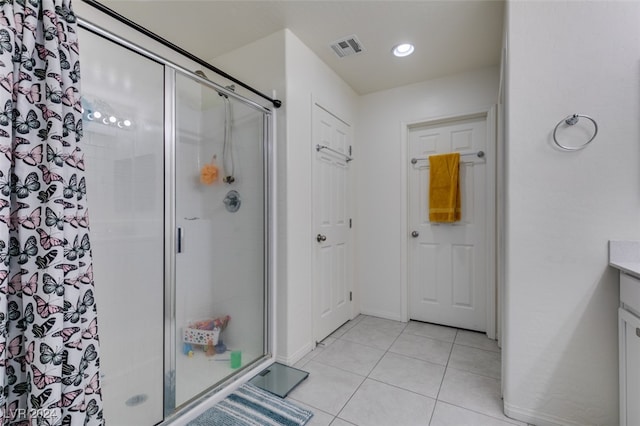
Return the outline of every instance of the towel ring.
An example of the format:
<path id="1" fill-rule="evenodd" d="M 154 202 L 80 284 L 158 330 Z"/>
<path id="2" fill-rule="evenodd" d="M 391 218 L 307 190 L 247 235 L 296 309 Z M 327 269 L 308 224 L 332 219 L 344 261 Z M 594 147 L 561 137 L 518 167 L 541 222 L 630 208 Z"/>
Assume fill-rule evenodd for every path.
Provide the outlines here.
<path id="1" fill-rule="evenodd" d="M 594 140 L 598 132 L 598 126 L 595 120 L 591 117 L 586 115 L 580 114 L 572 114 L 559 122 L 555 127 L 553 133 L 553 138 L 556 145 L 560 148 L 567 151 L 574 151 L 582 149 L 587 145 Z M 557 136 L 557 131 L 560 125 L 564 123 L 569 126 L 572 126 L 578 123 L 580 117 L 585 118 L 591 121 L 594 127 L 594 132 L 590 139 L 583 144 L 575 147 L 570 147 L 562 144 L 558 141 Z"/>

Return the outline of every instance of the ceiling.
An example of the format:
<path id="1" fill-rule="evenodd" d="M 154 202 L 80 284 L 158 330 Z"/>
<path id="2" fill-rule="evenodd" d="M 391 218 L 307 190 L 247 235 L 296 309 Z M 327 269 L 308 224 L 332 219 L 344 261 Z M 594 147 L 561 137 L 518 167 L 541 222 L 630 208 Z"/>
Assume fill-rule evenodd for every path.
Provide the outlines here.
<path id="1" fill-rule="evenodd" d="M 191 1 L 145 0 L 102 0 L 101 3 L 197 56 L 208 61 L 285 28 L 290 30 L 360 95 L 499 64 L 503 29 L 504 0 L 447 0 L 443 1 L 421 0 L 408 1 L 392 0 L 343 1 L 303 0 L 273 1 L 269 0 L 251 1 L 240 0 L 230 1 L 208 0 Z M 339 58 L 329 46 L 335 41 L 355 33 L 365 50 L 356 55 Z M 412 42 L 415 46 L 415 54 L 405 58 L 396 58 L 391 54 L 392 46 L 402 42 Z"/>

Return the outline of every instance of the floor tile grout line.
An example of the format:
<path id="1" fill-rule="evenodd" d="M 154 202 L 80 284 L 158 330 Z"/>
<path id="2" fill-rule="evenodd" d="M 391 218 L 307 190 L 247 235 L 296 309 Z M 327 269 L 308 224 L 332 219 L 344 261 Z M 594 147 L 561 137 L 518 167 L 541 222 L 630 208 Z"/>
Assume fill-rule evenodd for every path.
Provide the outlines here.
<path id="1" fill-rule="evenodd" d="M 390 349 L 397 340 L 402 334 L 408 324 L 404 326 L 404 327 L 389 346 L 384 352 L 380 358 L 369 372 L 367 375 L 367 378 L 370 378 L 371 373 L 372 373 L 389 352 Z M 372 378 L 372 380 L 376 380 L 374 379 Z"/>
<path id="2" fill-rule="evenodd" d="M 361 382 L 347 400 L 338 411 L 331 423 L 331 424 L 336 420 L 334 419 L 339 418 L 339 416 L 355 395 L 361 387 L 363 383 L 367 380 L 368 376 L 368 373 L 367 376 L 364 376 L 362 381 Z M 348 342 L 351 342 L 347 339 L 342 339 L 342 335 L 338 340 L 344 340 Z M 371 346 L 363 345 L 364 346 L 370 347 Z M 359 322 L 363 321 L 361 319 Z M 356 342 L 352 342 L 350 343 L 354 343 Z M 347 370 L 342 370 L 345 371 Z M 351 373 L 354 374 L 356 373 Z"/>
<path id="3" fill-rule="evenodd" d="M 384 349 L 379 347 L 373 346 L 369 344 L 354 341 L 343 337 L 347 334 L 346 332 L 338 338 L 336 339 L 339 340 L 343 340 L 351 343 L 355 343 L 358 344 L 379 350 L 384 350 L 386 355 L 386 353 L 401 335 L 402 335 L 408 324 L 408 323 L 404 325 L 404 326 L 393 341 L 388 347 Z M 355 328 L 355 326 L 348 330 Z M 358 322 L 362 322 L 362 320 Z M 388 320 L 391 321 L 393 320 Z"/>
<path id="4" fill-rule="evenodd" d="M 428 326 L 432 326 L 438 329 L 443 329 L 453 331 L 454 336 L 453 339 L 457 336 L 458 331 L 463 330 L 456 327 L 443 325 L 435 323 L 421 321 L 417 320 L 409 319 L 407 326 L 411 324 L 411 323 Z M 407 331 L 406 333 L 409 334 L 417 335 L 422 337 L 426 337 L 442 341 L 449 343 L 453 343 L 453 341 L 446 340 L 445 338 L 441 338 L 429 336 L 423 334 L 419 334 L 416 332 Z"/>
<path id="5" fill-rule="evenodd" d="M 299 404 L 301 404 L 309 407 L 314 409 L 315 410 L 322 412 L 330 416 L 337 417 L 331 413 L 325 411 L 307 402 L 301 401 L 292 397 L 287 397 L 287 398 L 292 400 Z"/>
<path id="6" fill-rule="evenodd" d="M 349 425 L 359 426 L 357 424 L 350 422 L 341 418 L 337 416 L 335 416 L 335 417 L 329 425 L 329 426 L 333 425 L 336 419 L 338 419 L 343 422 L 348 424 Z"/>
<path id="7" fill-rule="evenodd" d="M 333 339 L 358 345 L 383 352 L 375 364 L 365 376 L 360 375 L 348 370 L 314 359 L 323 352 L 326 347 L 306 363 L 313 361 L 326 366 L 335 368 L 339 370 L 355 374 L 363 379 L 335 415 L 328 413 L 328 415 L 333 417 L 328 425 L 331 425 L 339 419 L 350 424 L 358 425 L 350 422 L 340 417 L 349 403 L 353 400 L 354 396 L 359 392 L 366 380 L 369 379 L 377 383 L 390 386 L 397 389 L 406 391 L 418 396 L 428 398 L 435 401 L 434 407 L 431 413 L 428 424 L 432 423 L 438 401 L 446 404 L 484 416 L 502 421 L 510 424 L 517 425 L 517 423 L 511 423 L 512 419 L 499 417 L 455 404 L 440 399 L 440 394 L 449 368 L 459 371 L 477 376 L 497 380 L 501 379 L 476 372 L 450 366 L 451 358 L 455 345 L 478 350 L 490 353 L 496 353 L 501 354 L 500 350 L 497 351 L 464 343 L 457 342 L 461 329 L 455 329 L 455 333 L 452 341 L 414 333 L 406 331 L 411 321 L 406 322 L 402 328 L 395 337 L 390 345 L 385 349 L 360 342 L 354 341 L 344 337 L 347 333 L 365 320 L 369 316 L 363 315 L 359 315 L 360 319 L 353 324 L 338 337 L 330 335 Z M 401 386 L 388 383 L 371 377 L 371 375 L 388 354 L 392 354 L 397 356 L 401 356 L 439 366 L 444 368 L 444 372 L 435 398 L 405 388 Z M 410 335 L 450 344 L 450 349 L 445 366 L 432 361 L 414 357 L 406 354 L 393 352 L 391 349 L 393 346 L 402 335 Z M 366 326 L 375 326 L 375 324 L 363 324 Z M 322 409 L 317 410 L 324 412 Z"/>
<path id="8" fill-rule="evenodd" d="M 352 371 L 350 371 L 332 364 L 330 364 L 320 361 L 316 360 L 312 360 L 308 362 L 314 362 L 322 365 L 328 367 L 334 368 L 338 370 L 342 371 L 361 377 L 365 379 L 369 377 L 368 376 L 364 376 L 361 374 L 355 373 Z"/>
<path id="9" fill-rule="evenodd" d="M 396 389 L 408 392 L 418 396 L 430 399 L 434 401 L 435 403 L 436 399 L 434 397 L 422 394 L 413 390 L 408 389 L 398 385 L 396 385 L 379 380 L 371 377 L 367 377 L 368 380 L 374 381 L 381 384 L 392 387 Z"/>
<path id="10" fill-rule="evenodd" d="M 454 337 L 454 341 L 450 341 L 436 338 L 428 336 L 415 334 L 409 333 L 404 333 L 404 332 L 400 334 L 402 334 L 420 338 L 423 339 L 431 340 L 436 342 L 449 344 L 453 346 L 455 343 L 455 339 Z"/>
<path id="11" fill-rule="evenodd" d="M 437 406 L 438 401 L 440 401 L 439 397 L 447 372 L 449 368 L 449 363 L 453 349 L 455 344 L 455 340 L 458 334 L 459 330 L 457 329 L 454 337 L 454 341 L 451 346 L 449 354 L 445 368 L 438 391 L 436 397 L 436 403 L 434 404 L 434 408 L 431 414 L 431 416 L 429 420 L 429 425 L 430 425 Z"/>
<path id="12" fill-rule="evenodd" d="M 486 374 L 481 373 L 477 371 L 472 370 L 453 366 L 449 367 L 452 368 L 456 370 L 470 373 L 485 377 L 501 380 L 501 377 L 497 377 Z M 476 347 L 462 345 L 455 343 L 452 349 L 455 349 L 456 345 L 481 351 L 486 353 L 493 354 L 497 354 L 501 364 L 502 360 L 501 353 L 488 350 Z M 449 366 L 447 362 L 447 368 Z"/>
<path id="13" fill-rule="evenodd" d="M 406 328 L 408 325 L 408 323 L 407 322 L 400 332 L 393 341 L 390 346 L 386 349 L 385 354 L 383 354 L 383 356 L 386 355 L 386 354 L 389 350 L 396 342 L 402 335 L 406 329 Z"/>
<path id="14" fill-rule="evenodd" d="M 460 343 L 454 342 L 454 344 L 470 348 L 481 350 L 488 352 L 497 353 L 501 353 L 501 351 L 500 349 L 496 350 L 487 349 L 476 346 L 468 345 L 470 344 Z"/>
<path id="15" fill-rule="evenodd" d="M 377 366 L 387 353 L 388 349 L 384 351 L 384 352 L 376 364 L 369 372 L 362 382 L 358 386 L 335 416 L 334 420 L 332 420 L 332 424 L 335 420 L 335 418 L 340 418 L 339 416 L 360 389 L 367 379 L 370 379 L 369 375 Z M 406 327 L 406 324 L 389 347 L 390 348 L 400 336 Z M 349 341 L 348 339 L 344 339 L 342 340 Z M 362 346 L 367 346 L 366 344 Z M 374 378 L 370 380 L 375 380 Z M 354 343 L 356 342 L 351 342 Z"/>
<path id="16" fill-rule="evenodd" d="M 368 378 L 369 377 L 364 377 L 362 381 L 355 390 L 350 396 L 341 408 L 336 415 L 336 417 L 340 417 L 339 416 L 353 398 L 357 392 L 358 392 L 362 385 Z"/>
<path id="17" fill-rule="evenodd" d="M 354 341 L 347 339 L 339 338 L 341 339 L 335 339 L 345 343 L 346 343 L 354 345 L 362 346 L 368 349 L 374 349 L 380 351 L 385 351 L 388 349 L 377 347 L 363 343 Z M 321 350 L 320 354 L 325 351 L 332 347 L 336 344 L 336 342 L 332 342 L 332 343 Z"/>
<path id="18" fill-rule="evenodd" d="M 350 320 L 344 323 L 330 334 L 326 337 L 332 337 L 336 339 L 343 336 L 344 334 L 357 325 L 366 317 L 360 314 L 355 318 Z M 337 332 L 342 329 L 343 332 L 341 333 L 339 337 L 333 335 Z M 356 322 L 356 318 L 360 317 L 363 317 L 358 320 Z M 348 325 L 350 326 L 347 328 L 343 328 Z"/>
<path id="19" fill-rule="evenodd" d="M 362 385 L 367 379 L 402 390 L 430 399 L 434 401 L 434 407 L 430 416 L 429 423 L 430 423 L 434 413 L 437 402 L 437 396 L 434 398 L 424 395 L 402 387 L 393 385 L 370 377 L 371 374 L 386 355 L 390 353 L 396 355 L 406 356 L 408 358 L 415 359 L 421 361 L 428 362 L 431 364 L 442 366 L 442 365 L 403 354 L 399 354 L 391 351 L 391 349 L 398 339 L 404 334 L 410 322 L 407 322 L 400 332 L 382 355 L 374 367 L 370 371 L 363 382 L 358 387 L 338 413 L 332 422 L 337 418 L 341 418 L 339 416 L 349 403 L 353 397 L 359 390 Z M 446 343 L 450 343 L 452 349 L 454 342 L 445 342 Z M 442 340 L 434 339 L 434 340 L 443 342 Z M 451 350 L 450 348 L 449 358 L 451 354 Z M 418 337 L 427 337 L 418 335 Z M 456 336 L 458 331 L 456 328 Z M 440 388 L 439 387 L 438 393 L 439 395 Z M 345 335 L 343 334 L 340 339 Z M 446 364 L 445 367 L 445 371 L 446 373 Z M 405 334 L 411 334 L 410 332 Z M 348 341 L 348 339 L 342 339 Z M 448 358 L 446 363 L 448 364 Z M 440 386 L 442 385 L 442 380 Z M 455 335 L 454 340 L 455 342 Z M 443 378 L 444 380 L 444 373 Z"/>
<path id="20" fill-rule="evenodd" d="M 423 358 L 419 358 L 415 356 L 408 355 L 403 353 L 395 352 L 390 349 L 386 352 L 388 352 L 392 354 L 406 357 L 411 359 L 420 361 L 446 368 L 446 364 L 440 364 L 436 362 L 427 360 Z"/>
<path id="21" fill-rule="evenodd" d="M 477 410 L 466 407 L 446 401 L 440 400 L 439 402 L 453 406 L 458 408 L 478 414 L 507 423 L 518 426 L 518 423 L 513 423 L 513 421 L 518 421 L 504 416 L 504 418 L 500 418 L 493 415 L 478 411 Z"/>
<path id="22" fill-rule="evenodd" d="M 426 335 L 409 332 L 403 332 L 402 334 L 419 337 L 434 340 L 440 342 L 453 344 L 455 342 L 448 340 L 431 336 L 426 336 Z"/>
<path id="23" fill-rule="evenodd" d="M 409 355 L 405 353 L 395 352 L 390 349 L 386 351 L 384 355 L 390 354 L 396 356 L 405 358 L 409 358 L 411 360 L 417 361 L 439 367 L 446 368 L 446 364 L 442 364 L 429 360 L 428 360 L 414 356 Z"/>
<path id="24" fill-rule="evenodd" d="M 490 376 L 476 372 L 454 367 L 447 367 L 447 369 L 450 368 L 457 371 L 470 374 L 481 377 L 501 381 L 501 377 L 496 377 Z"/>
<path id="25" fill-rule="evenodd" d="M 338 340 L 342 340 L 351 343 L 362 345 L 367 347 L 368 348 L 376 349 L 378 350 L 385 351 L 389 349 L 385 349 L 378 347 L 377 347 L 364 343 L 354 341 L 347 339 L 343 339 L 342 337 Z M 394 341 L 395 343 L 395 340 Z"/>
<path id="26" fill-rule="evenodd" d="M 311 362 L 315 362 L 323 365 L 343 371 L 351 373 L 363 378 L 362 382 L 361 382 L 353 393 L 345 403 L 335 415 L 332 413 L 328 413 L 319 408 L 304 402 L 303 403 L 313 408 L 326 413 L 333 417 L 329 425 L 333 424 L 333 423 L 338 416 L 343 410 L 367 378 L 369 376 L 362 376 L 358 374 L 353 373 L 330 364 L 326 364 L 314 359 L 327 348 L 323 347 L 322 351 L 315 356 L 311 359 L 309 359 L 305 365 Z M 336 340 L 342 340 L 351 343 L 356 343 L 342 338 L 346 332 L 338 337 L 333 337 L 333 333 L 326 337 L 332 337 Z M 357 323 L 349 328 L 349 330 L 357 325 Z M 364 317 L 357 321 L 360 323 L 364 318 Z M 371 346 L 363 345 L 367 347 L 372 348 Z M 345 325 L 343 324 L 340 328 L 341 328 Z"/>
<path id="27" fill-rule="evenodd" d="M 421 334 L 415 333 L 417 332 L 405 331 L 408 326 L 403 330 L 403 334 L 425 338 L 438 341 L 441 342 L 447 343 L 451 343 L 453 344 L 455 340 L 455 336 L 457 333 L 457 329 L 454 335 L 454 339 L 452 340 L 448 340 L 444 338 L 441 338 L 430 335 Z"/>

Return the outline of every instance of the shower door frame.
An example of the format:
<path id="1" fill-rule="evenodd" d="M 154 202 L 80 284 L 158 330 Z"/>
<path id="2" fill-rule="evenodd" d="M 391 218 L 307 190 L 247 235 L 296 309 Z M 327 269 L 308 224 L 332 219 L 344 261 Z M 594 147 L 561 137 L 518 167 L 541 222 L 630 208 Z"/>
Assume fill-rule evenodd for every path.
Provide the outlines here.
<path id="1" fill-rule="evenodd" d="M 165 236 L 165 328 L 165 360 L 170 360 L 165 366 L 165 420 L 172 415 L 187 410 L 209 396 L 218 392 L 236 378 L 242 371 L 253 371 L 252 366 L 261 365 L 266 358 L 273 358 L 273 353 L 269 350 L 274 347 L 270 338 L 273 334 L 271 313 L 275 314 L 275 309 L 271 309 L 272 293 L 270 283 L 275 282 L 270 279 L 271 267 L 270 268 L 271 256 L 270 244 L 273 233 L 270 229 L 271 219 L 277 217 L 270 211 L 272 186 L 269 178 L 275 168 L 271 166 L 271 132 L 273 116 L 271 110 L 235 94 L 230 90 L 196 74 L 191 71 L 175 65 L 165 65 Z M 176 258 L 178 243 L 176 212 L 176 167 L 178 136 L 177 121 L 177 78 L 179 74 L 191 79 L 204 86 L 225 94 L 263 113 L 263 177 L 264 191 L 263 222 L 264 232 L 263 239 L 264 267 L 264 305 L 263 356 L 235 373 L 216 383 L 202 393 L 200 397 L 196 397 L 178 407 L 175 406 L 175 380 L 177 347 L 176 342 L 177 333 L 176 298 L 177 275 Z M 171 378 L 171 390 L 167 392 L 166 378 Z M 177 413 L 176 408 L 181 408 Z"/>
<path id="2" fill-rule="evenodd" d="M 276 268 L 271 266 L 276 264 L 274 235 L 277 235 L 276 223 L 275 182 L 275 169 L 276 149 L 273 142 L 275 138 L 275 112 L 218 84 L 199 76 L 192 71 L 145 48 L 121 37 L 79 16 L 78 23 L 80 27 L 156 62 L 164 66 L 164 121 L 163 126 L 164 142 L 164 224 L 164 363 L 164 419 L 161 425 L 168 424 L 192 410 L 196 411 L 207 401 L 213 399 L 221 399 L 235 387 L 275 362 L 275 329 L 276 319 L 275 298 Z M 264 210 L 264 279 L 263 283 L 264 299 L 263 356 L 244 368 L 217 383 L 203 393 L 179 407 L 175 407 L 175 379 L 177 346 L 176 339 L 176 309 L 175 305 L 176 275 L 176 256 L 177 243 L 175 205 L 176 201 L 176 168 L 175 161 L 177 137 L 176 114 L 176 75 L 180 73 L 205 86 L 209 87 L 263 113 L 263 126 Z"/>

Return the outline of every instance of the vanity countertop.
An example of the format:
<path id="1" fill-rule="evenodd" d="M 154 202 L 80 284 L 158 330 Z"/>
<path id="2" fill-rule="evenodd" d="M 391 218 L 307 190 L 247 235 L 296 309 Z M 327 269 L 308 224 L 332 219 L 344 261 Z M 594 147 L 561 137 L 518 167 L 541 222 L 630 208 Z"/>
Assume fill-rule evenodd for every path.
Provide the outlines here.
<path id="1" fill-rule="evenodd" d="M 640 241 L 611 240 L 609 243 L 609 265 L 618 269 L 628 274 L 640 279 Z"/>

